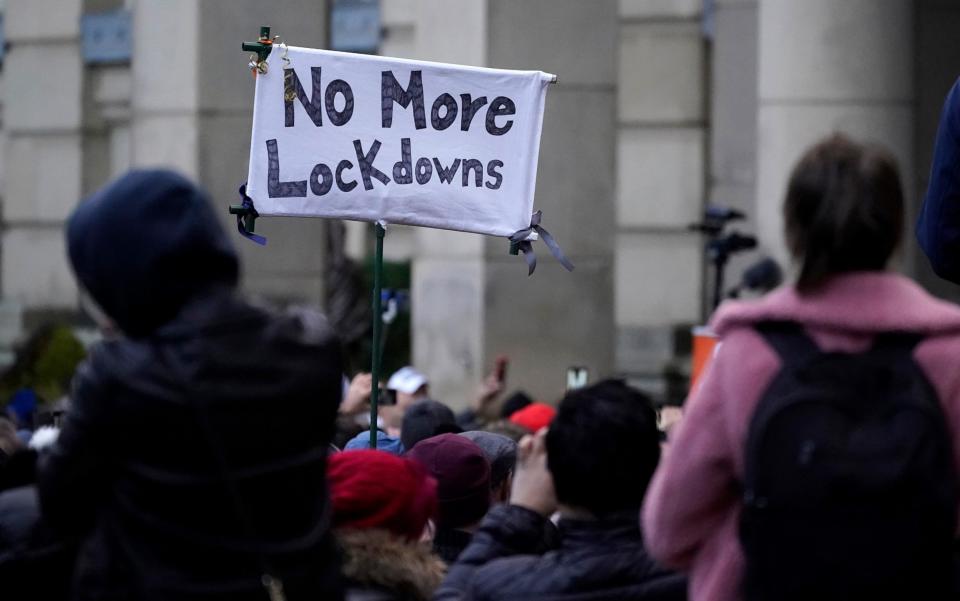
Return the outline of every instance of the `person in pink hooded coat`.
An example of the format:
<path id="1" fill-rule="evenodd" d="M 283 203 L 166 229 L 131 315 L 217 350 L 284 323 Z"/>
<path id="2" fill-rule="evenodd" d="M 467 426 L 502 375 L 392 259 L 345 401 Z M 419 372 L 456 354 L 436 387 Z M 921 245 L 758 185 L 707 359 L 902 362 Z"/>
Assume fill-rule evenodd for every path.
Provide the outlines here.
<path id="1" fill-rule="evenodd" d="M 641 515 L 648 551 L 665 565 L 689 571 L 691 601 L 731 601 L 740 598 L 745 562 L 738 536 L 747 434 L 757 403 L 780 369 L 780 360 L 753 326 L 770 320 L 799 322 L 821 351 L 858 352 L 867 350 L 878 333 L 893 331 L 915 332 L 925 336 L 914 350 L 914 359 L 932 384 L 943 407 L 953 445 L 954 465 L 960 465 L 960 332 L 960 307 L 934 298 L 906 277 L 885 270 L 903 231 L 903 195 L 896 166 L 889 154 L 835 135 L 811 148 L 798 164 L 789 183 L 784 209 L 787 245 L 800 268 L 798 281 L 758 300 L 724 303 L 710 322 L 721 343 L 703 379 L 687 400 L 684 420 L 672 431 L 669 448 L 650 486 Z"/>

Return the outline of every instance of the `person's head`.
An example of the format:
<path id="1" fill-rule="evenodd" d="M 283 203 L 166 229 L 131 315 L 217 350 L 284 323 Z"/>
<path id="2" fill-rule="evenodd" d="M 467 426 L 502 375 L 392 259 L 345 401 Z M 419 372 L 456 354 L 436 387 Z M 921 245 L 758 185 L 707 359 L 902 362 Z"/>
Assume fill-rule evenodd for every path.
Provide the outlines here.
<path id="1" fill-rule="evenodd" d="M 532 433 L 536 433 L 541 429 L 550 425 L 556 414 L 556 409 L 553 407 L 544 403 L 534 402 L 515 412 L 510 416 L 509 421 L 522 427 Z"/>
<path id="2" fill-rule="evenodd" d="M 900 242 L 904 223 L 904 203 L 902 187 L 896 162 L 889 153 L 877 147 L 859 144 L 840 134 L 834 134 L 808 150 L 795 167 L 790 178 L 783 207 L 787 245 L 800 270 L 797 286 L 801 293 L 814 289 L 833 275 L 847 272 L 883 270 Z"/>
<path id="3" fill-rule="evenodd" d="M 414 403 L 407 408 L 403 415 L 400 438 L 405 449 L 411 449 L 420 441 L 443 433 L 458 433 L 463 430 L 457 425 L 455 414 L 448 406 L 436 401 L 426 399 Z"/>
<path id="4" fill-rule="evenodd" d="M 512 422 L 506 419 L 502 419 L 485 425 L 483 431 L 502 435 L 518 443 L 522 438 L 531 433 L 528 429 Z"/>
<path id="5" fill-rule="evenodd" d="M 618 380 L 606 380 L 596 384 L 569 392 L 563 399 L 546 435 L 547 464 L 554 481 L 557 500 L 563 506 L 587 511 L 596 516 L 630 510 L 638 510 L 660 457 L 660 445 L 655 412 L 648 396 Z"/>
<path id="6" fill-rule="evenodd" d="M 237 255 L 205 194 L 196 186 L 180 175 L 164 170 L 131 171 L 109 184 L 81 203 L 69 219 L 66 233 L 69 259 L 80 285 L 102 312 L 127 335 L 133 337 L 147 336 L 174 317 L 188 302 L 214 288 L 234 288 L 238 282 L 239 267 Z"/>
<path id="7" fill-rule="evenodd" d="M 386 388 L 396 395 L 396 405 L 402 412 L 416 401 L 426 399 L 429 394 L 429 383 L 425 375 L 410 366 L 406 366 L 395 372 L 389 379 Z"/>
<path id="8" fill-rule="evenodd" d="M 491 469 L 490 483 L 492 494 L 492 498 L 495 503 L 504 503 L 509 499 L 513 473 L 516 465 L 518 443 L 512 439 L 500 434 L 482 431 L 467 431 L 460 435 L 475 443 L 484 453 L 490 463 Z"/>
<path id="9" fill-rule="evenodd" d="M 437 505 L 437 483 L 417 462 L 376 450 L 359 450 L 334 454 L 328 460 L 328 479 L 331 498 L 333 527 L 345 529 L 382 529 L 412 541 L 419 539 L 428 521 L 435 514 Z"/>
<path id="10" fill-rule="evenodd" d="M 407 457 L 420 463 L 437 480 L 439 507 L 437 521 L 438 528 L 455 529 L 465 529 L 477 525 L 489 508 L 491 499 L 490 482 L 490 465 L 481 448 L 469 440 L 456 434 L 442 434 L 421 441 L 408 452 Z"/>
<path id="11" fill-rule="evenodd" d="M 513 415 L 516 412 L 533 403 L 533 401 L 524 391 L 516 391 L 507 397 L 503 402 L 500 413 L 500 417 L 506 419 Z"/>

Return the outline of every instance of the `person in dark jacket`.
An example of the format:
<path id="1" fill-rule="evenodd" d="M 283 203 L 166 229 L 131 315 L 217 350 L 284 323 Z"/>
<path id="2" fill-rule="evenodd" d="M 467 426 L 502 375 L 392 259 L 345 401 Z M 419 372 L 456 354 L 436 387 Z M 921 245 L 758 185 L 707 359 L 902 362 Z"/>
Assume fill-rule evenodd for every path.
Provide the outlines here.
<path id="1" fill-rule="evenodd" d="M 955 283 L 960 283 L 960 79 L 953 86 L 946 97 L 937 133 L 928 187 L 924 202 L 920 212 L 916 228 L 918 242 L 927 256 L 933 269 L 940 277 Z"/>
<path id="2" fill-rule="evenodd" d="M 423 465 L 429 474 L 437 480 L 439 505 L 434 538 L 434 549 L 441 558 L 448 563 L 453 563 L 470 542 L 473 533 L 491 505 L 490 464 L 481 448 L 471 441 L 457 434 L 446 433 L 420 441 L 408 452 L 407 456 Z"/>
<path id="3" fill-rule="evenodd" d="M 686 579 L 658 567 L 645 551 L 637 517 L 649 479 L 657 466 L 660 450 L 655 414 L 647 397 L 619 381 L 606 381 L 566 394 L 549 429 L 521 440 L 510 504 L 494 507 L 482 522 L 471 543 L 452 567 L 434 598 L 438 601 L 526 600 L 682 600 L 686 598 Z M 544 550 L 543 533 L 549 526 L 549 516 L 559 507 L 560 548 Z"/>
<path id="4" fill-rule="evenodd" d="M 368 449 L 339 453 L 330 458 L 329 475 L 335 533 L 344 553 L 343 573 L 347 583 L 347 601 L 428 601 L 441 581 L 446 566 L 433 552 L 426 537 L 428 521 L 437 510 L 437 483 L 419 463 L 381 451 Z"/>
<path id="5" fill-rule="evenodd" d="M 341 395 L 342 361 L 338 342 L 322 315 L 304 310 L 279 314 L 244 301 L 237 295 L 238 259 L 205 194 L 184 178 L 169 171 L 132 171 L 83 202 L 71 216 L 67 229 L 68 254 L 81 288 L 118 334 L 93 347 L 74 378 L 70 407 L 56 444 L 38 460 L 38 485 L 42 511 L 50 526 L 85 538 L 74 576 L 75 599 L 233 599 L 334 599 L 341 597 L 337 556 L 330 533 L 325 478 L 326 456 Z"/>
<path id="6" fill-rule="evenodd" d="M 76 551 L 75 541 L 58 537 L 41 519 L 36 487 L 29 485 L 9 489 L 0 492 L 0 593 L 5 600 L 34 599 L 46 601 L 57 601 L 69 599 L 70 583 Z"/>

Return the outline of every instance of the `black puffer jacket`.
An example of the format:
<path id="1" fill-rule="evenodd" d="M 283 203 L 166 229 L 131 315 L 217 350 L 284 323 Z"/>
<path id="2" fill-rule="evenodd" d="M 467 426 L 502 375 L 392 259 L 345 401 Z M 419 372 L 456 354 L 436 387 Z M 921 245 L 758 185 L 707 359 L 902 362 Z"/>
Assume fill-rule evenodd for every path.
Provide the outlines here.
<path id="1" fill-rule="evenodd" d="M 0 579 L 4 599 L 41 599 L 45 601 L 60 601 L 68 598 L 70 577 L 75 555 L 75 545 L 54 535 L 41 519 L 35 486 L 22 486 L 0 492 Z"/>
<path id="2" fill-rule="evenodd" d="M 462 530 L 450 528 L 437 528 L 433 542 L 433 550 L 442 560 L 448 564 L 454 563 L 462 552 L 468 547 L 472 538 L 472 534 Z"/>
<path id="3" fill-rule="evenodd" d="M 636 513 L 598 521 L 561 520 L 560 525 L 560 548 L 533 556 L 541 542 L 548 521 L 532 511 L 516 506 L 499 506 L 490 511 L 470 544 L 453 566 L 434 597 L 435 601 L 522 601 L 582 601 L 591 600 L 682 601 L 686 599 L 686 578 L 659 568 L 644 550 Z"/>
<path id="4" fill-rule="evenodd" d="M 38 471 L 41 507 L 50 525 L 85 537 L 73 581 L 76 599 L 266 599 L 260 576 L 267 570 L 282 579 L 288 600 L 340 598 L 339 568 L 328 524 L 328 505 L 325 483 L 326 454 L 341 393 L 341 359 L 338 342 L 321 315 L 304 311 L 279 314 L 244 302 L 235 295 L 236 256 L 205 199 L 189 182 L 165 171 L 130 174 L 80 207 L 69 226 L 70 256 L 81 283 L 127 335 L 95 346 L 75 377 L 71 405 L 56 445 L 41 456 Z"/>

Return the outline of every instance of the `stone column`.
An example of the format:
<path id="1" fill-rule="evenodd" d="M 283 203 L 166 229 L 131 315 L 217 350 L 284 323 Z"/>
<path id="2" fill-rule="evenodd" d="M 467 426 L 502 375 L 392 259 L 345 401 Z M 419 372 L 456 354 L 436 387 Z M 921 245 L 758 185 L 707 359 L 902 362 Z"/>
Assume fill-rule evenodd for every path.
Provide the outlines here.
<path id="1" fill-rule="evenodd" d="M 752 212 L 755 194 L 757 97 L 757 73 L 758 13 L 757 0 L 715 0 L 712 32 L 713 48 L 710 73 L 711 89 L 710 107 L 711 123 L 710 165 L 710 200 L 748 213 Z"/>
<path id="2" fill-rule="evenodd" d="M 463 407 L 483 376 L 485 366 L 484 341 L 489 322 L 485 320 L 484 293 L 484 239 L 479 235 L 415 227 L 416 248 L 411 277 L 411 329 L 413 364 L 430 378 L 432 396 L 455 407 Z M 480 66 L 494 66 L 486 61 L 488 0 L 421 0 L 416 3 L 414 58 Z"/>
<path id="3" fill-rule="evenodd" d="M 200 182 L 209 192 L 228 229 L 235 232 L 235 222 L 226 212 L 227 205 L 238 201 L 237 189 L 247 176 L 254 83 L 239 44 L 244 41 L 254 41 L 261 25 L 268 25 L 289 44 L 323 48 L 326 38 L 327 2 L 312 0 L 284 0 L 273 2 L 254 0 L 172 0 L 161 2 L 137 0 L 134 7 L 133 118 L 131 141 L 132 159 L 134 166 L 171 166 Z M 322 299 L 323 224 L 321 220 L 266 218 L 257 222 L 257 230 L 270 240 L 266 247 L 257 246 L 237 235 L 235 239 L 244 261 L 244 286 L 250 293 L 283 301 L 293 300 L 319 303 Z"/>
<path id="4" fill-rule="evenodd" d="M 577 267 L 569 274 L 539 245 L 541 263 L 533 277 L 528 278 L 522 261 L 508 254 L 503 240 L 486 239 L 484 367 L 488 369 L 497 353 L 506 353 L 511 357 L 512 386 L 521 387 L 545 401 L 557 399 L 565 388 L 565 369 L 576 364 L 589 368 L 592 381 L 610 375 L 614 371 L 613 258 L 615 244 L 616 128 L 617 3 L 611 0 L 538 0 L 519 3 L 512 0 L 490 0 L 488 40 L 490 66 L 512 68 L 538 68 L 558 75 L 560 81 L 548 91 L 534 208 L 543 210 L 545 223 Z"/>
<path id="5" fill-rule="evenodd" d="M 897 157 L 909 199 L 914 195 L 908 176 L 913 172 L 913 49 L 913 3 L 909 0 L 803 0 L 759 0 L 759 59 L 756 211 L 762 246 L 786 265 L 788 260 L 783 240 L 781 209 L 789 174 L 804 150 L 831 132 L 841 131 L 859 140 L 875 142 L 886 147 Z M 915 244 L 906 243 L 907 254 L 914 253 Z"/>
<path id="6" fill-rule="evenodd" d="M 685 329 L 700 321 L 703 260 L 702 238 L 687 227 L 700 219 L 704 203 L 707 130 L 705 107 L 706 50 L 701 27 L 701 0 L 621 0 L 617 116 L 617 217 L 615 291 L 618 370 L 656 393 L 662 385 L 664 370 L 675 354 L 675 331 L 678 325 Z"/>
<path id="7" fill-rule="evenodd" d="M 615 145 L 617 5 L 616 1 L 536 0 L 519 3 L 512 0 L 458 1 L 451 11 L 449 0 L 418 2 L 417 36 L 419 57 L 502 68 L 539 69 L 558 74 L 560 83 L 548 91 L 541 147 L 535 207 L 544 211 L 544 223 L 577 266 L 574 273 L 566 273 L 538 243 L 539 267 L 530 279 L 522 259 L 508 254 L 508 241 L 465 234 L 421 230 L 414 270 L 413 327 L 415 363 L 433 379 L 435 396 L 452 405 L 464 405 L 498 353 L 510 355 L 509 389 L 523 388 L 540 399 L 555 400 L 564 391 L 566 367 L 573 365 L 588 366 L 594 380 L 613 371 L 613 250 L 615 241 L 614 192 L 616 182 Z"/>
<path id="8" fill-rule="evenodd" d="M 76 308 L 77 291 L 67 262 L 63 229 L 65 220 L 82 193 L 82 120 L 83 67 L 80 59 L 79 28 L 82 0 L 7 0 L 5 8 L 4 35 L 10 46 L 4 59 L 3 118 L 6 137 L 3 154 L 5 161 L 2 189 L 4 221 L 2 260 L 3 299 L 39 310 Z"/>

